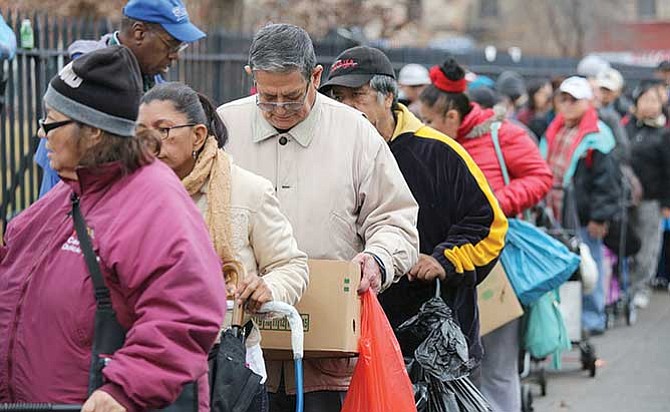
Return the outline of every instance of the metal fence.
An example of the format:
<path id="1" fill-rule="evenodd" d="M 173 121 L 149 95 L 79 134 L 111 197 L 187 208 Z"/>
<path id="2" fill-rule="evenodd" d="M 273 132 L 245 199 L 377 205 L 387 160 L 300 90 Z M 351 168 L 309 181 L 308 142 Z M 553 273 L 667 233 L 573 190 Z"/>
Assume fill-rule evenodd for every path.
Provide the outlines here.
<path id="1" fill-rule="evenodd" d="M 24 18 L 30 18 L 34 30 L 35 48 L 30 50 L 20 50 L 12 61 L 1 63 L 3 77 L 6 81 L 5 104 L 0 119 L 0 222 L 3 229 L 9 219 L 27 207 L 37 199 L 42 172 L 32 161 L 37 145 L 37 120 L 43 116 L 42 98 L 49 81 L 67 61 L 67 46 L 77 39 L 96 39 L 114 30 L 115 24 L 107 20 L 76 19 L 50 16 L 46 13 L 22 14 L 9 11 L 3 14 L 6 21 L 15 31 L 18 41 L 21 22 Z M 186 82 L 195 89 L 208 95 L 217 103 L 222 103 L 247 95 L 251 86 L 250 78 L 244 72 L 251 36 L 226 33 L 222 31 L 212 31 L 207 38 L 188 48 L 180 61 L 176 63 L 168 75 L 168 79 Z M 477 73 L 495 76 L 506 70 L 514 70 L 529 78 L 536 77 L 566 76 L 573 73 L 577 60 L 524 57 L 516 63 L 508 55 L 499 55 L 494 63 L 488 62 L 481 51 L 466 55 L 455 55 L 459 61 Z M 384 50 L 397 68 L 411 62 L 429 65 L 440 63 L 448 53 L 444 51 L 404 48 Z M 327 67 L 341 51 L 350 46 L 346 41 L 316 42 L 315 49 L 320 63 Z M 627 80 L 635 82 L 651 75 L 650 69 L 631 67 L 619 67 Z"/>

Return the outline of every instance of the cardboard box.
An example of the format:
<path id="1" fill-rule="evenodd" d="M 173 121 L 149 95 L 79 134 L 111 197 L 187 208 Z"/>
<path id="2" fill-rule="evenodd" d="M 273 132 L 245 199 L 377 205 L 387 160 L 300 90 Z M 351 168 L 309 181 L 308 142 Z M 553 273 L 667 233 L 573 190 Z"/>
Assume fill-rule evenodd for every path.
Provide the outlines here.
<path id="1" fill-rule="evenodd" d="M 305 358 L 324 357 L 350 357 L 357 355 L 360 330 L 361 301 L 356 291 L 361 278 L 359 265 L 345 261 L 309 260 L 310 278 L 309 287 L 296 307 L 303 319 Z M 255 320 L 261 330 L 262 339 L 261 343 L 266 359 L 292 359 L 289 325 L 287 319 Z"/>
<path id="2" fill-rule="evenodd" d="M 523 310 L 508 279 L 500 262 L 498 262 L 483 282 L 477 287 L 480 322 L 480 335 L 483 336 L 498 328 L 523 315 Z"/>

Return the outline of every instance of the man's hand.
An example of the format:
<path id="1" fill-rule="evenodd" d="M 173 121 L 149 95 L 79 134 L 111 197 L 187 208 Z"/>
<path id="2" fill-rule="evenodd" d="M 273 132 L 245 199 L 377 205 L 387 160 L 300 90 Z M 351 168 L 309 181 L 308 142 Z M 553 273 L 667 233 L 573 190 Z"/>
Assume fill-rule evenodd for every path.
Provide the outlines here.
<path id="1" fill-rule="evenodd" d="M 93 392 L 83 406 L 81 410 L 83 412 L 126 412 L 126 408 L 117 402 L 112 396 L 105 392 L 100 390 L 98 390 Z"/>
<path id="2" fill-rule="evenodd" d="M 246 310 L 251 313 L 255 313 L 259 311 L 262 305 L 273 300 L 272 292 L 262 277 L 256 275 L 254 276 L 248 276 L 240 282 L 237 288 L 236 297 L 239 303 L 243 305 L 246 303 Z"/>
<path id="3" fill-rule="evenodd" d="M 410 271 L 407 278 L 411 281 L 416 280 L 427 282 L 433 281 L 437 278 L 443 281 L 446 277 L 446 272 L 442 265 L 434 258 L 430 255 L 420 254 L 418 261 Z"/>
<path id="4" fill-rule="evenodd" d="M 592 238 L 599 239 L 603 239 L 607 235 L 608 231 L 608 227 L 607 223 L 599 223 L 594 221 L 590 221 L 587 226 L 587 230 L 589 234 Z"/>
<path id="5" fill-rule="evenodd" d="M 670 208 L 666 207 L 665 207 L 663 208 L 662 209 L 662 214 L 665 219 L 670 219 Z M 0 241 L 0 246 L 1 244 L 1 239 Z"/>
<path id="6" fill-rule="evenodd" d="M 374 293 L 378 293 L 381 289 L 381 270 L 374 257 L 366 253 L 360 253 L 351 261 L 360 264 L 362 276 L 357 292 L 362 294 L 369 289 L 372 289 Z"/>

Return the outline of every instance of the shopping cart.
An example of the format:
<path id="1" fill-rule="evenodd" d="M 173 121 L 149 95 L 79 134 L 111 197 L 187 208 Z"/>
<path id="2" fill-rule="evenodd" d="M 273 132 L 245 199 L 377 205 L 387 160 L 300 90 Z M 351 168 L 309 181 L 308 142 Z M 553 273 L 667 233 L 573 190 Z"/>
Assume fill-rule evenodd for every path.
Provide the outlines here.
<path id="1" fill-rule="evenodd" d="M 582 301 L 582 277 L 579 268 L 567 282 L 559 288 L 560 307 L 573 350 L 578 349 L 581 368 L 589 372 L 589 376 L 595 377 L 598 364 L 595 347 L 590 343 L 589 336 L 582 331 L 581 323 Z M 532 411 L 533 396 L 532 385 L 538 385 L 542 396 L 546 396 L 548 387 L 547 358 L 537 359 L 522 349 L 519 355 L 520 374 L 521 380 L 522 412 L 528 412 Z M 580 241 L 577 230 L 564 228 L 559 225 L 552 212 L 547 206 L 540 205 L 533 211 L 539 228 L 545 230 L 549 235 L 565 244 L 573 253 L 580 255 Z"/>
<path id="2" fill-rule="evenodd" d="M 630 286 L 629 265 L 631 258 L 640 248 L 639 239 L 629 233 L 629 219 L 628 210 L 632 205 L 630 201 L 630 189 L 628 181 L 622 176 L 622 195 L 620 201 L 620 219 L 616 224 L 615 232 L 612 237 L 616 237 L 618 242 L 606 242 L 609 252 L 609 260 L 611 264 L 611 275 L 607 283 L 606 298 L 606 325 L 607 329 L 614 328 L 623 315 L 626 325 L 631 326 L 635 324 L 637 319 L 637 311 L 633 301 L 633 294 Z"/>

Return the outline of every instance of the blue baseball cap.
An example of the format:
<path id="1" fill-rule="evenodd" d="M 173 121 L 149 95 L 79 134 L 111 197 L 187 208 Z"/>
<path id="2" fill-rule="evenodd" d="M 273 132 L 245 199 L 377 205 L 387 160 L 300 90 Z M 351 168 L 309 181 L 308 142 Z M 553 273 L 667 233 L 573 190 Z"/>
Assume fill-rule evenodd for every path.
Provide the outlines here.
<path id="1" fill-rule="evenodd" d="M 130 0 L 123 9 L 123 14 L 130 18 L 144 22 L 160 24 L 162 28 L 178 41 L 189 43 L 194 42 L 205 37 L 207 35 L 189 21 L 188 13 L 183 3 L 179 0 Z"/>

